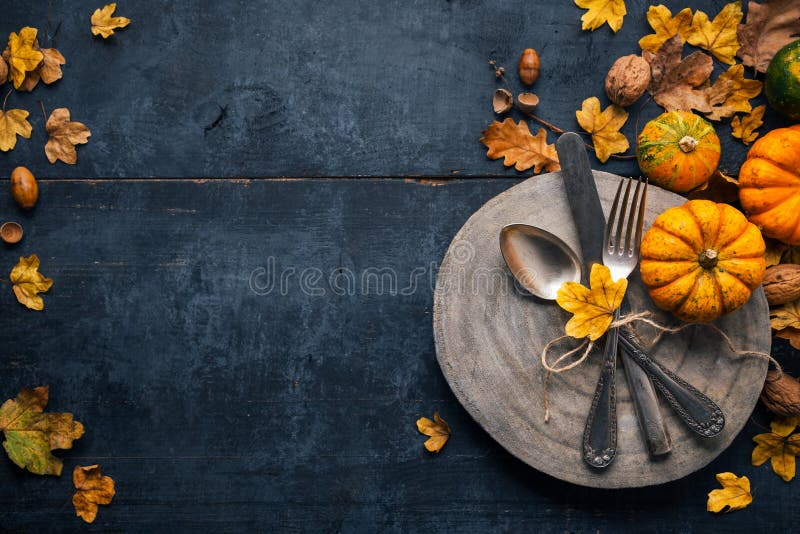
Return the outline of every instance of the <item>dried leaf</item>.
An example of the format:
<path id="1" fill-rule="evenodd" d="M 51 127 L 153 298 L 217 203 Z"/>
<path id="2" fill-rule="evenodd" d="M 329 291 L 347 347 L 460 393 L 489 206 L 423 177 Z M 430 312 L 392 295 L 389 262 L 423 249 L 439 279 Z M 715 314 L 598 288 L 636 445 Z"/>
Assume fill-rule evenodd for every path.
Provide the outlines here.
<path id="1" fill-rule="evenodd" d="M 626 8 L 624 0 L 574 0 L 576 5 L 581 8 L 589 10 L 581 16 L 582 30 L 588 30 L 593 31 L 607 23 L 615 34 L 622 26 L 624 17 L 626 14 Z"/>
<path id="2" fill-rule="evenodd" d="M 752 454 L 752 464 L 758 467 L 770 459 L 773 471 L 785 481 L 788 482 L 794 478 L 796 470 L 796 463 L 795 456 L 800 454 L 800 434 L 792 434 L 798 423 L 797 417 L 788 419 L 776 419 L 771 424 L 771 432 L 757 435 L 752 440 L 757 444 Z"/>
<path id="3" fill-rule="evenodd" d="M 51 114 L 46 123 L 46 127 L 49 137 L 44 150 L 51 164 L 58 160 L 68 164 L 75 164 L 77 160 L 76 144 L 86 144 L 92 132 L 82 123 L 70 121 L 70 111 L 66 108 L 56 108 Z"/>
<path id="4" fill-rule="evenodd" d="M 27 111 L 19 109 L 12 109 L 7 112 L 0 110 L 0 150 L 6 152 L 14 148 L 17 141 L 16 136 L 19 135 L 28 139 L 31 137 L 32 127 L 27 120 L 29 114 Z"/>
<path id="5" fill-rule="evenodd" d="M 766 107 L 764 104 L 755 108 L 748 114 L 734 117 L 731 123 L 733 137 L 741 139 L 744 144 L 748 145 L 758 137 L 759 133 L 754 130 L 763 125 L 763 117 Z"/>
<path id="6" fill-rule="evenodd" d="M 788 246 L 782 257 L 781 263 L 787 263 L 800 264 L 800 247 L 792 246 Z"/>
<path id="7" fill-rule="evenodd" d="M 749 113 L 752 109 L 749 99 L 758 96 L 762 89 L 762 81 L 744 78 L 744 65 L 736 64 L 720 75 L 711 87 L 707 91 L 708 101 L 712 109 L 705 114 L 708 119 L 713 120 L 729 117 L 738 112 Z"/>
<path id="8" fill-rule="evenodd" d="M 776 332 L 776 336 L 780 338 L 788 340 L 793 348 L 800 350 L 800 328 L 788 327 Z"/>
<path id="9" fill-rule="evenodd" d="M 681 58 L 683 47 L 680 36 L 676 35 L 666 41 L 655 54 L 648 51 L 643 51 L 642 56 L 650 63 L 652 76 L 648 90 L 656 102 L 668 111 L 680 110 L 685 111 L 696 110 L 702 112 L 710 112 L 711 108 L 706 91 L 709 85 L 709 78 L 713 70 L 713 59 L 703 52 L 695 52 L 683 59 Z"/>
<path id="10" fill-rule="evenodd" d="M 116 3 L 112 3 L 105 6 L 101 9 L 96 9 L 92 15 L 91 19 L 92 29 L 92 34 L 96 36 L 100 35 L 105 39 L 114 34 L 114 30 L 126 27 L 131 23 L 130 19 L 123 17 L 112 17 L 116 7 Z"/>
<path id="11" fill-rule="evenodd" d="M 800 34 L 800 4 L 795 0 L 761 0 L 761 3 L 749 2 L 746 20 L 745 24 L 739 24 L 737 30 L 738 36 L 741 46 L 737 54 L 741 58 L 744 65 L 754 67 L 760 72 L 766 72 L 768 65 L 778 50 L 796 39 Z"/>
<path id="12" fill-rule="evenodd" d="M 419 432 L 429 437 L 424 444 L 425 448 L 430 452 L 439 452 L 448 441 L 451 434 L 451 430 L 448 424 L 439 416 L 438 412 L 435 412 L 433 421 L 425 417 L 418 419 L 416 423 Z"/>
<path id="13" fill-rule="evenodd" d="M 49 49 L 41 49 L 41 53 L 43 54 L 43 60 L 38 71 L 42 81 L 46 84 L 50 84 L 62 78 L 63 74 L 60 66 L 66 64 L 66 60 L 62 54 L 55 48 L 51 48 Z"/>
<path id="14" fill-rule="evenodd" d="M 8 68 L 6 58 L 2 57 L 0 60 L 0 84 L 4 84 L 8 78 Z"/>
<path id="15" fill-rule="evenodd" d="M 31 254 L 28 258 L 20 257 L 19 263 L 12 269 L 10 276 L 13 290 L 19 302 L 30 309 L 41 311 L 44 306 L 43 299 L 38 294 L 42 292 L 47 292 L 53 284 L 53 280 L 46 277 L 37 271 L 41 262 L 36 254 Z"/>
<path id="16" fill-rule="evenodd" d="M 748 506 L 752 501 L 752 496 L 750 492 L 750 481 L 746 476 L 738 477 L 735 474 L 728 472 L 716 474 L 717 481 L 722 485 L 723 489 L 715 489 L 708 493 L 707 511 L 717 513 L 734 511 L 742 509 Z"/>
<path id="17" fill-rule="evenodd" d="M 627 286 L 627 279 L 612 281 L 609 267 L 599 264 L 593 264 L 590 275 L 590 289 L 576 282 L 564 282 L 557 293 L 557 302 L 560 307 L 574 315 L 567 323 L 565 329 L 567 335 L 577 338 L 589 337 L 592 342 L 599 339 L 608 329 L 613 319 L 614 311 L 621 305 Z"/>
<path id="18" fill-rule="evenodd" d="M 592 135 L 592 140 L 598 160 L 605 163 L 612 154 L 624 153 L 629 147 L 629 143 L 626 137 L 619 131 L 628 119 L 628 113 L 622 108 L 614 103 L 601 112 L 600 100 L 596 97 L 590 97 L 583 101 L 581 110 L 576 111 L 576 117 L 579 124 L 583 129 Z"/>
<path id="19" fill-rule="evenodd" d="M 107 476 L 102 476 L 99 464 L 89 466 L 76 466 L 73 473 L 73 482 L 76 489 L 72 501 L 78 516 L 88 523 L 92 523 L 96 518 L 98 510 L 98 505 L 109 505 L 115 495 L 115 487 L 113 479 Z"/>
<path id="20" fill-rule="evenodd" d="M 43 54 L 39 51 L 33 48 L 36 41 L 37 29 L 30 27 L 25 27 L 20 30 L 19 34 L 12 32 L 9 37 L 8 44 L 8 56 L 7 60 L 9 64 L 10 76 L 15 88 L 19 89 L 22 85 L 27 72 L 35 70 L 43 59 Z"/>
<path id="21" fill-rule="evenodd" d="M 720 203 L 729 203 L 736 202 L 739 197 L 739 189 L 738 180 L 728 176 L 717 169 L 706 183 L 688 193 L 687 197 L 692 200 L 697 199 L 705 199 Z"/>
<path id="22" fill-rule="evenodd" d="M 50 451 L 57 449 L 68 449 L 72 447 L 72 442 L 84 434 L 83 424 L 73 420 L 72 413 L 43 413 L 49 398 L 49 387 L 43 386 L 32 389 L 23 389 L 14 400 L 8 399 L 0 408 L 0 428 L 5 434 L 3 445 L 10 459 L 20 467 L 36 474 L 50 474 L 60 476 L 62 469 L 62 460 L 52 455 Z"/>
<path id="23" fill-rule="evenodd" d="M 709 51 L 721 62 L 732 65 L 736 62 L 734 57 L 739 48 L 739 43 L 737 35 L 737 25 L 741 22 L 743 15 L 740 0 L 725 5 L 713 20 L 709 20 L 708 15 L 699 10 L 695 12 L 691 26 L 686 34 L 686 40 L 693 45 Z"/>
<path id="24" fill-rule="evenodd" d="M 483 137 L 479 140 L 488 147 L 487 156 L 491 159 L 498 159 L 503 157 L 505 166 L 514 166 L 517 171 L 524 171 L 533 167 L 535 174 L 543 169 L 549 172 L 560 170 L 557 153 L 554 145 L 548 145 L 546 141 L 547 132 L 542 127 L 535 136 L 531 134 L 527 124 L 523 121 L 516 123 L 510 118 L 506 118 L 502 123 L 495 121 L 483 133 Z"/>
<path id="25" fill-rule="evenodd" d="M 767 245 L 764 257 L 766 263 L 766 267 L 777 265 L 781 263 L 781 259 L 784 253 L 788 250 L 788 245 L 775 240 L 765 239 Z"/>
<path id="26" fill-rule="evenodd" d="M 771 328 L 778 331 L 791 327 L 800 329 L 800 301 L 794 301 L 777 308 L 770 310 L 770 320 Z"/>
<path id="27" fill-rule="evenodd" d="M 655 33 L 644 36 L 639 42 L 640 47 L 645 50 L 656 53 L 663 43 L 675 35 L 681 36 L 681 43 L 685 42 L 687 32 L 691 26 L 692 18 L 692 12 L 690 8 L 686 8 L 678 12 L 673 18 L 671 11 L 664 5 L 650 6 L 647 13 L 647 20 Z"/>

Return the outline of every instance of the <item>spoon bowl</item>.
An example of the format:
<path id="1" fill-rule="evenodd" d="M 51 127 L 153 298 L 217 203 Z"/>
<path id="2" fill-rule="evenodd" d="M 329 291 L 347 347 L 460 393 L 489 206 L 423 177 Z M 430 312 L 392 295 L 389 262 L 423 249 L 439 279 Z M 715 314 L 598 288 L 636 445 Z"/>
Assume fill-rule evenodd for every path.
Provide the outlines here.
<path id="1" fill-rule="evenodd" d="M 570 281 L 579 282 L 581 278 L 581 263 L 576 253 L 562 240 L 548 231 L 526 224 L 512 224 L 504 226 L 500 233 L 500 248 L 505 261 L 512 274 L 522 287 L 532 294 L 543 299 L 552 300 L 556 298 L 558 290 L 564 282 Z"/>

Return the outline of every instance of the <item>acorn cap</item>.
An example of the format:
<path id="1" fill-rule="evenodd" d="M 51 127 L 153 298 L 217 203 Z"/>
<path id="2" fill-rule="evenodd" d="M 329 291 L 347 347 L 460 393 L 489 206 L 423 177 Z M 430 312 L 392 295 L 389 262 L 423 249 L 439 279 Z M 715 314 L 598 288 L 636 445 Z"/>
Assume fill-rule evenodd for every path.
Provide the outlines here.
<path id="1" fill-rule="evenodd" d="M 20 224 L 16 222 L 7 222 L 0 226 L 0 237 L 5 243 L 12 244 L 18 243 L 23 238 L 23 230 Z"/>

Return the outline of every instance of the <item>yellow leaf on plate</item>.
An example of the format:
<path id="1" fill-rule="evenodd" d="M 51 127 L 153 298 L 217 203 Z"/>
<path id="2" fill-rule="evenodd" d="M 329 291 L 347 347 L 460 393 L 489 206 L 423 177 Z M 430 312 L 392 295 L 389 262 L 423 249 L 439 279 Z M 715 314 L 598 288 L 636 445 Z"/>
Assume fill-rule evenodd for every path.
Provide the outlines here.
<path id="1" fill-rule="evenodd" d="M 37 271 L 41 262 L 36 254 L 33 254 L 27 258 L 20 257 L 20 261 L 11 271 L 10 278 L 13 290 L 19 302 L 29 308 L 34 310 L 41 311 L 45 305 L 39 293 L 48 291 L 53 284 L 53 280 L 46 277 Z"/>
<path id="2" fill-rule="evenodd" d="M 754 131 L 758 128 L 763 125 L 763 117 L 766 107 L 764 104 L 755 108 L 748 114 L 734 117 L 731 123 L 733 137 L 741 139 L 744 144 L 748 145 L 758 137 L 759 133 Z"/>
<path id="3" fill-rule="evenodd" d="M 19 135 L 25 138 L 31 138 L 32 127 L 27 120 L 29 114 L 27 111 L 19 109 L 12 109 L 7 111 L 0 110 L 0 150 L 6 152 L 14 148 L 17 141 L 16 136 Z"/>
<path id="4" fill-rule="evenodd" d="M 45 152 L 50 163 L 54 163 L 58 160 L 68 164 L 75 164 L 77 160 L 76 145 L 87 143 L 91 133 L 89 129 L 83 123 L 71 121 L 70 113 L 67 108 L 56 108 L 51 114 L 46 123 L 46 128 L 49 138 L 45 146 Z"/>
<path id="5" fill-rule="evenodd" d="M 113 479 L 107 476 L 103 476 L 99 464 L 89 466 L 76 466 L 73 472 L 73 481 L 76 491 L 72 500 L 77 515 L 89 524 L 95 520 L 98 510 L 98 505 L 108 505 L 115 495 L 115 487 Z"/>
<path id="6" fill-rule="evenodd" d="M 741 1 L 726 4 L 711 22 L 707 14 L 699 10 L 695 12 L 691 25 L 686 34 L 686 40 L 693 45 L 709 51 L 721 62 L 732 65 L 736 62 L 734 57 L 740 46 L 737 34 L 737 27 L 743 16 Z"/>
<path id="7" fill-rule="evenodd" d="M 757 444 L 752 454 L 752 464 L 759 467 L 769 459 L 774 472 L 787 482 L 794 478 L 796 470 L 796 457 L 800 452 L 800 434 L 792 434 L 798 423 L 798 418 L 790 418 L 786 419 L 776 419 L 771 424 L 771 432 L 757 435 L 752 440 Z"/>
<path id="8" fill-rule="evenodd" d="M 692 19 L 692 12 L 690 8 L 686 8 L 680 11 L 673 18 L 671 11 L 664 5 L 650 6 L 647 13 L 647 20 L 656 33 L 647 35 L 640 39 L 639 42 L 641 49 L 656 53 L 662 44 L 675 35 L 680 35 L 682 43 L 686 41 L 686 34 L 691 25 Z"/>
<path id="9" fill-rule="evenodd" d="M 600 100 L 596 97 L 590 97 L 583 101 L 581 110 L 576 111 L 576 117 L 579 124 L 583 129 L 592 135 L 592 140 L 598 160 L 605 163 L 612 154 L 623 153 L 630 147 L 627 138 L 618 130 L 627 122 L 628 114 L 621 106 L 613 104 L 601 111 Z"/>
<path id="10" fill-rule="evenodd" d="M 624 17 L 626 14 L 626 8 L 624 0 L 573 0 L 578 7 L 589 10 L 581 16 L 582 29 L 593 31 L 607 23 L 612 30 L 616 33 L 622 26 Z"/>
<path id="11" fill-rule="evenodd" d="M 116 7 L 116 3 L 112 3 L 105 6 L 101 9 L 96 9 L 91 17 L 92 30 L 92 34 L 96 36 L 101 35 L 104 39 L 109 37 L 114 34 L 114 30 L 126 27 L 131 23 L 130 19 L 123 17 L 112 17 Z"/>
<path id="12" fill-rule="evenodd" d="M 488 147 L 487 156 L 491 159 L 504 158 L 504 166 L 514 166 L 517 171 L 524 171 L 533 167 L 535 174 L 543 169 L 549 172 L 560 170 L 557 153 L 553 144 L 548 145 L 546 139 L 547 133 L 544 128 L 540 129 L 534 137 L 530 131 L 526 123 L 521 120 L 517 125 L 512 118 L 506 118 L 503 122 L 493 121 L 483 135 L 480 141 Z"/>
<path id="13" fill-rule="evenodd" d="M 15 88 L 19 89 L 22 85 L 27 72 L 35 70 L 43 59 L 43 54 L 38 50 L 34 49 L 37 33 L 37 29 L 30 27 L 25 27 L 20 30 L 19 34 L 12 32 L 9 37 L 8 42 L 8 62 L 10 77 Z"/>
<path id="14" fill-rule="evenodd" d="M 587 337 L 592 341 L 599 339 L 608 329 L 613 319 L 614 312 L 621 304 L 627 288 L 627 279 L 622 279 L 615 282 L 611 279 L 610 270 L 606 265 L 593 264 L 590 275 L 590 289 L 576 282 L 564 282 L 557 293 L 557 302 L 560 307 L 575 315 L 566 323 L 565 330 L 567 335 L 577 338 Z"/>
<path id="15" fill-rule="evenodd" d="M 722 485 L 723 489 L 717 489 L 713 490 L 708 494 L 707 511 L 716 513 L 723 512 L 728 512 L 742 509 L 748 506 L 752 501 L 752 496 L 750 492 L 750 481 L 746 476 L 738 477 L 735 474 L 728 472 L 716 474 L 717 481 Z"/>
<path id="16" fill-rule="evenodd" d="M 424 444 L 425 448 L 430 452 L 439 452 L 449 439 L 451 432 L 449 425 L 439 416 L 438 412 L 435 412 L 433 421 L 425 417 L 418 419 L 416 423 L 419 432 L 429 437 Z"/>

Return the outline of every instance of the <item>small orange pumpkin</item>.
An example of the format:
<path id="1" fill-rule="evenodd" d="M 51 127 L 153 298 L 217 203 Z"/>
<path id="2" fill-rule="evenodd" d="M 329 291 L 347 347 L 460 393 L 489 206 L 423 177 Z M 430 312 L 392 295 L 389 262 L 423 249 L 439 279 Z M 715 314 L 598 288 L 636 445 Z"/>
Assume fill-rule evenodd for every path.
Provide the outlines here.
<path id="1" fill-rule="evenodd" d="M 638 137 L 637 148 L 637 158 L 640 169 L 654 183 L 669 190 L 680 193 L 687 192 L 706 183 L 717 168 L 721 151 L 720 142 L 711 124 L 700 116 L 689 112 L 679 111 L 672 111 L 663 114 L 648 122 Z"/>
<path id="2" fill-rule="evenodd" d="M 739 173 L 739 199 L 751 222 L 759 226 L 765 235 L 792 245 L 800 245 L 800 124 L 789 127 L 773 130 L 753 144 Z"/>
<path id="3" fill-rule="evenodd" d="M 658 307 L 674 313 L 679 319 L 689 322 L 709 322 L 744 305 L 761 282 L 765 271 L 765 244 L 759 229 L 747 220 L 741 212 L 729 205 L 705 200 L 691 200 L 678 207 L 671 208 L 660 214 L 642 239 L 640 269 L 642 281 L 648 288 L 650 296 Z"/>

